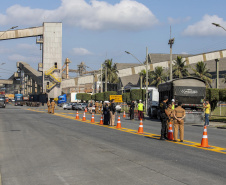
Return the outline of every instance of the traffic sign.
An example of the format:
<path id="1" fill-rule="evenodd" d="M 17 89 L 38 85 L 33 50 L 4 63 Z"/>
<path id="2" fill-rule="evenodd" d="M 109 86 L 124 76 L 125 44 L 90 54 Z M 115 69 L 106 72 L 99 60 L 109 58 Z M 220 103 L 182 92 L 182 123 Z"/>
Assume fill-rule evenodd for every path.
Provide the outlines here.
<path id="1" fill-rule="evenodd" d="M 122 99 L 122 95 L 110 95 L 110 100 L 114 99 L 116 103 L 117 102 L 120 103 L 118 102 L 123 102 Z"/>

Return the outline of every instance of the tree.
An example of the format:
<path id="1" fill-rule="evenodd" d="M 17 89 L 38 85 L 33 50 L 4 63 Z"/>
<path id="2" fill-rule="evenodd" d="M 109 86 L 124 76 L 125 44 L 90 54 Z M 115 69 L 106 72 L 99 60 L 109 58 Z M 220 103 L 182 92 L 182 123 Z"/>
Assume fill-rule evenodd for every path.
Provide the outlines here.
<path id="1" fill-rule="evenodd" d="M 146 82 L 146 70 L 144 69 L 140 71 L 142 72 L 139 73 L 140 79 L 140 87 L 142 88 L 144 83 Z"/>
<path id="2" fill-rule="evenodd" d="M 181 56 L 177 56 L 177 58 L 174 62 L 173 69 L 173 78 L 182 78 L 190 75 L 187 68 L 189 67 L 184 64 L 186 64 L 186 60 L 183 61 Z"/>
<path id="3" fill-rule="evenodd" d="M 225 75 L 224 73 L 222 82 L 225 83 L 226 83 L 226 73 Z"/>
<path id="4" fill-rule="evenodd" d="M 165 72 L 164 71 L 163 67 L 159 66 L 157 66 L 154 71 L 152 71 L 151 70 L 150 77 L 152 80 L 151 85 L 153 85 L 157 87 L 158 87 L 158 85 L 164 82 L 166 82 L 167 78 L 167 76 Z"/>
<path id="5" fill-rule="evenodd" d="M 107 67 L 107 81 L 110 83 L 117 83 L 118 81 L 118 71 L 116 67 L 116 64 L 113 64 L 112 59 L 109 59 L 105 60 L 103 69 L 102 80 L 105 81 L 105 70 Z"/>
<path id="6" fill-rule="evenodd" d="M 211 80 L 212 75 L 209 73 L 209 69 L 206 68 L 206 64 L 202 61 L 199 61 L 195 66 L 195 70 L 193 67 L 192 69 L 194 72 L 194 76 L 199 78 L 203 80 L 204 81 L 205 81 L 206 86 L 209 87 L 211 86 L 212 78 Z"/>

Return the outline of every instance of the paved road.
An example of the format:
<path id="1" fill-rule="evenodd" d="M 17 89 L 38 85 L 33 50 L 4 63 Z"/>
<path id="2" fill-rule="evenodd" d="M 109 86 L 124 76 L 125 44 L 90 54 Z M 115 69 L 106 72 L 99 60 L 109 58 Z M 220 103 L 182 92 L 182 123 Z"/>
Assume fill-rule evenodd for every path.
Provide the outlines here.
<path id="1" fill-rule="evenodd" d="M 190 142 L 196 143 L 200 143 L 202 137 L 203 127 L 189 125 L 185 127 L 185 138 L 186 142 L 183 144 L 159 140 L 160 122 L 147 120 L 144 123 L 144 127 L 145 135 L 140 135 L 136 134 L 139 123 L 138 121 L 131 121 L 121 118 L 122 125 L 125 129 L 118 130 L 113 127 L 99 126 L 98 123 L 92 124 L 89 121 L 85 122 L 74 120 L 75 112 L 71 111 L 57 110 L 55 115 L 47 114 L 43 108 L 33 108 L 21 107 L 7 106 L 7 109 L 0 109 L 0 172 L 3 185 L 109 185 L 121 184 L 130 185 L 161 184 L 225 184 L 226 178 L 225 174 L 226 158 L 226 154 L 220 153 L 226 148 L 225 135 L 226 130 L 213 128 L 208 128 L 209 145 L 219 146 L 221 150 L 216 148 L 208 150 L 205 150 L 194 145 L 190 145 Z M 100 115 L 96 115 L 94 120 L 99 122 Z M 91 119 L 91 115 L 87 115 L 87 120 Z M 79 114 L 80 118 L 83 114 Z"/>

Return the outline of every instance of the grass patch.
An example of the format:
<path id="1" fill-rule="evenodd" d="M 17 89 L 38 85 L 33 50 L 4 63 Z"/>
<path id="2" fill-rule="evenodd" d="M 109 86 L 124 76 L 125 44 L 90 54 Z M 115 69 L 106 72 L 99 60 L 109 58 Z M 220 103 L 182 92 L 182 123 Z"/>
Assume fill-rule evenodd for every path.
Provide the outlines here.
<path id="1" fill-rule="evenodd" d="M 210 114 L 212 115 L 221 116 L 225 116 L 226 118 L 226 107 L 223 107 L 219 108 L 221 107 L 216 107 L 215 110 Z M 220 109 L 221 109 L 221 110 L 220 111 Z M 221 114 L 220 115 L 220 113 L 221 113 Z"/>
<path id="2" fill-rule="evenodd" d="M 211 121 L 218 122 L 222 122 L 226 123 L 226 116 L 219 116 L 211 115 L 210 120 Z"/>

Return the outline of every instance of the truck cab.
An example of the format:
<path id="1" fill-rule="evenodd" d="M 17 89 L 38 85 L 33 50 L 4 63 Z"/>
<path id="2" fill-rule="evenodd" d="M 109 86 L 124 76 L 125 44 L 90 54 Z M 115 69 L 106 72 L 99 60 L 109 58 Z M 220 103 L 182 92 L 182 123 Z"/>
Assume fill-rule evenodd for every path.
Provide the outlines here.
<path id="1" fill-rule="evenodd" d="M 6 104 L 5 99 L 5 95 L 0 95 L 0 107 L 1 107 L 5 108 Z"/>

